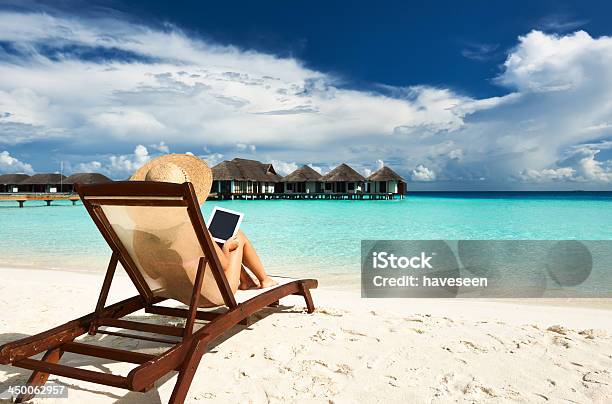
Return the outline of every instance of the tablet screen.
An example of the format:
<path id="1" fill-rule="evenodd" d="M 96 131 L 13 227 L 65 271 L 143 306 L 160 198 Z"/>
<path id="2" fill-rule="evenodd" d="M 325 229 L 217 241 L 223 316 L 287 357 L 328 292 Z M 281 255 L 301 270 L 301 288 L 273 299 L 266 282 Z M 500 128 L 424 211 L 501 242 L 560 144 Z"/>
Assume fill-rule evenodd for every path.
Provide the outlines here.
<path id="1" fill-rule="evenodd" d="M 208 228 L 213 238 L 214 238 L 226 241 L 234 235 L 234 232 L 240 220 L 241 216 L 239 215 L 222 210 L 216 210 L 209 224 Z"/>

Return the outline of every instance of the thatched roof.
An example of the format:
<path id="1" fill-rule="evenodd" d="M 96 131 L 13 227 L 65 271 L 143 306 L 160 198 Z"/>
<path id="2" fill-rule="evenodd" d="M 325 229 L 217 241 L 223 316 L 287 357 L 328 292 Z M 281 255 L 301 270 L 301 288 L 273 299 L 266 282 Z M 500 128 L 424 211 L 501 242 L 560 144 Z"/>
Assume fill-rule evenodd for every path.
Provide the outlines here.
<path id="1" fill-rule="evenodd" d="M 298 182 L 317 181 L 323 176 L 320 174 L 311 167 L 307 165 L 304 165 L 281 179 L 282 182 Z"/>
<path id="2" fill-rule="evenodd" d="M 240 179 L 244 179 L 242 174 L 238 166 L 231 161 L 226 160 L 212 167 L 213 179 L 216 180 L 225 180 Z"/>
<path id="3" fill-rule="evenodd" d="M 110 178 L 98 173 L 75 173 L 70 176 L 64 180 L 64 184 L 78 184 L 76 183 L 85 184 L 94 184 L 107 183 L 114 182 Z"/>
<path id="4" fill-rule="evenodd" d="M 372 174 L 366 179 L 369 181 L 387 181 L 394 180 L 402 182 L 406 182 L 402 177 L 390 168 L 386 166 L 384 166 Z"/>
<path id="5" fill-rule="evenodd" d="M 244 180 L 268 182 L 279 182 L 281 178 L 275 171 L 272 165 L 253 160 L 237 158 L 229 161 L 227 160 L 220 163 L 213 167 L 212 166 L 213 178 L 215 180 Z"/>
<path id="6" fill-rule="evenodd" d="M 365 181 L 365 178 L 348 165 L 344 163 L 335 168 L 331 171 L 325 175 L 320 178 L 320 181 L 329 182 L 356 182 Z"/>
<path id="7" fill-rule="evenodd" d="M 58 184 L 67 178 L 66 176 L 59 174 L 54 174 L 48 173 L 50 174 L 36 174 L 24 180 L 21 184 L 36 185 Z"/>
<path id="8" fill-rule="evenodd" d="M 18 184 L 30 177 L 29 175 L 25 174 L 3 174 L 5 175 L 0 175 L 0 184 L 6 184 L 4 185 L 14 184 Z"/>

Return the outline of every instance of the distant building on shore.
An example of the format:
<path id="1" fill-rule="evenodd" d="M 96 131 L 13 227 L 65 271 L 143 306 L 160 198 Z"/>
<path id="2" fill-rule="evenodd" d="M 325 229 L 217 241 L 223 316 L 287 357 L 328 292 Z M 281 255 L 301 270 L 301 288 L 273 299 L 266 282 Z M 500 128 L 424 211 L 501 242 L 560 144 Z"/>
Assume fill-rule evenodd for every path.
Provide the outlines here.
<path id="1" fill-rule="evenodd" d="M 391 199 L 398 196 L 402 199 L 407 190 L 407 182 L 391 168 L 384 166 L 366 178 L 344 162 L 323 176 L 306 164 L 284 177 L 280 177 L 276 172 L 272 164 L 246 159 L 236 158 L 232 160 L 226 160 L 212 167 L 213 181 L 211 192 L 213 198 L 224 199 L 244 198 L 253 199 Z"/>
<path id="2" fill-rule="evenodd" d="M 16 193 L 21 192 L 20 185 L 23 181 L 29 178 L 30 176 L 26 174 L 5 174 L 0 176 L 0 193 Z"/>
<path id="3" fill-rule="evenodd" d="M 19 184 L 19 192 L 38 193 L 57 193 L 66 192 L 64 182 L 67 177 L 61 174 L 36 174 L 26 179 Z"/>
<path id="4" fill-rule="evenodd" d="M 235 158 L 231 160 L 226 160 L 212 167 L 213 180 L 210 198 L 225 199 L 347 199 L 357 200 L 364 199 L 393 199 L 398 195 L 401 199 L 407 191 L 407 182 L 391 168 L 384 166 L 366 178 L 344 162 L 325 175 L 320 174 L 308 165 L 304 165 L 284 177 L 278 175 L 272 164 L 249 159 Z M 97 184 L 113 182 L 110 178 L 98 173 L 76 173 L 68 177 L 58 174 L 47 173 L 30 176 L 23 174 L 10 174 L 0 175 L 0 193 L 65 193 L 70 194 L 75 192 L 75 184 Z"/>
<path id="5" fill-rule="evenodd" d="M 276 172 L 272 164 L 267 164 L 254 160 L 235 158 L 232 160 L 226 160 L 212 167 L 213 177 L 213 183 L 211 192 L 221 195 L 260 194 L 270 194 L 278 192 L 282 192 L 280 184 L 281 177 Z"/>
<path id="6" fill-rule="evenodd" d="M 78 184 L 99 184 L 110 183 L 114 181 L 102 174 L 96 173 L 75 173 L 65 179 L 64 183 L 65 185 L 65 192 L 76 192 L 75 185 Z"/>
<path id="7" fill-rule="evenodd" d="M 321 179 L 322 175 L 320 174 L 311 167 L 307 165 L 304 165 L 281 179 L 281 181 L 284 185 L 283 192 L 288 193 L 319 193 L 323 192 Z"/>
<path id="8" fill-rule="evenodd" d="M 372 193 L 387 193 L 403 195 L 406 193 L 407 187 L 406 181 L 398 174 L 390 168 L 386 166 L 383 166 L 367 178 L 367 192 Z"/>
<path id="9" fill-rule="evenodd" d="M 331 171 L 323 176 L 319 179 L 323 184 L 323 193 L 363 193 L 365 190 L 365 178 L 352 168 L 345 163 L 342 163 Z"/>
<path id="10" fill-rule="evenodd" d="M 10 174 L 0 175 L 0 193 L 75 193 L 75 184 L 79 183 L 88 184 L 109 183 L 114 181 L 109 178 L 99 173 L 76 173 L 68 177 L 59 174 L 51 173 L 42 173 L 31 176 L 24 174 Z"/>

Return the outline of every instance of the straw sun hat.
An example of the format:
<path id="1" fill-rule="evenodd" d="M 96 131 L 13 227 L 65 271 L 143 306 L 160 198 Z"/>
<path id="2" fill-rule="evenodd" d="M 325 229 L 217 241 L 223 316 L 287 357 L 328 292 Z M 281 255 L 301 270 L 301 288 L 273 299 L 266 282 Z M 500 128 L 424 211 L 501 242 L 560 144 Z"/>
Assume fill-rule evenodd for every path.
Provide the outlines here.
<path id="1" fill-rule="evenodd" d="M 192 182 L 199 204 L 203 204 L 206 200 L 210 192 L 213 180 L 212 171 L 204 161 L 196 156 L 184 154 L 167 154 L 149 161 L 139 169 L 130 177 L 130 181 L 151 181 L 177 183 Z"/>

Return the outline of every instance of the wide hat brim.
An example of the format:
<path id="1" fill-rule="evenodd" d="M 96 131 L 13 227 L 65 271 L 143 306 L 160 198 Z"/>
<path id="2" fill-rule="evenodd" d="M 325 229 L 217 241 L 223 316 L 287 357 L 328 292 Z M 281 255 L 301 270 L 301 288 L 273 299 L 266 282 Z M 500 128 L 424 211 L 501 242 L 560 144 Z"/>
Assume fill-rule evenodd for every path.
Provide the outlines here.
<path id="1" fill-rule="evenodd" d="M 213 178 L 212 172 L 206 162 L 196 156 L 184 154 L 167 154 L 156 158 L 148 162 L 140 168 L 130 177 L 130 181 L 146 181 L 146 175 L 152 168 L 159 165 L 171 163 L 176 165 L 183 169 L 189 180 L 193 185 L 198 201 L 200 205 L 204 203 L 209 195 L 212 186 Z"/>

